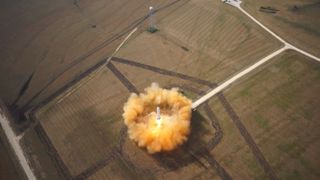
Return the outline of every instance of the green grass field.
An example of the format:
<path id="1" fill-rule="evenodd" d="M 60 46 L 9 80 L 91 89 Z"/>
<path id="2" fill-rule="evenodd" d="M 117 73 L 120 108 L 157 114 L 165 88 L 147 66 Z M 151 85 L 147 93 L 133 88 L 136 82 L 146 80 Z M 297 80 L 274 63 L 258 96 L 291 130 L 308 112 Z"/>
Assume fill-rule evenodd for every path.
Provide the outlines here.
<path id="1" fill-rule="evenodd" d="M 307 58 L 293 51 L 288 51 L 276 57 L 272 61 L 232 87 L 229 88 L 225 91 L 226 97 L 240 117 L 245 126 L 254 139 L 280 179 L 318 179 L 320 175 L 317 170 L 320 161 L 318 156 L 320 147 L 319 139 L 320 135 L 318 129 L 320 125 L 318 121 L 320 115 L 318 110 L 320 99 L 319 95 L 320 89 L 320 66 L 318 62 Z M 220 115 L 221 107 L 216 107 Z"/>

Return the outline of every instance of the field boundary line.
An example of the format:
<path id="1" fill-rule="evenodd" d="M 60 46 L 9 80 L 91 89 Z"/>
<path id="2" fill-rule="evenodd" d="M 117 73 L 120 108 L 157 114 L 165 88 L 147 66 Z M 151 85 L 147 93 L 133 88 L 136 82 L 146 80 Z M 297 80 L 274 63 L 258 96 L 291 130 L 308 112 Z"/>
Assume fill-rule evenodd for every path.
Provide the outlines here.
<path id="1" fill-rule="evenodd" d="M 237 8 L 262 28 L 265 30 L 278 40 L 284 44 L 284 47 L 283 47 L 276 51 L 266 56 L 254 64 L 250 66 L 244 70 L 240 72 L 214 89 L 205 95 L 194 102 L 192 104 L 192 109 L 194 109 L 198 107 L 198 106 L 212 97 L 223 90 L 230 85 L 240 78 L 244 76 L 277 55 L 285 51 L 286 50 L 293 50 L 298 52 L 302 54 L 319 62 L 320 62 L 320 58 L 305 51 L 287 42 L 286 41 L 264 25 L 251 15 L 240 6 L 242 2 L 241 0 L 222 0 L 222 2 L 223 2 Z"/>
<path id="2" fill-rule="evenodd" d="M 93 79 L 102 72 L 103 69 L 109 64 L 111 60 L 121 48 L 128 40 L 138 29 L 138 27 L 135 27 L 125 38 L 117 47 L 110 57 L 108 57 L 106 61 L 99 67 L 93 72 L 88 75 L 90 77 L 85 81 L 81 82 L 78 84 L 73 88 L 68 91 L 70 92 L 68 92 L 55 103 L 57 104 L 61 102 L 67 97 L 72 94 L 78 89 L 82 87 L 82 86 L 86 84 Z"/>
<path id="3" fill-rule="evenodd" d="M 273 180 L 278 179 L 273 169 L 266 159 L 256 143 L 244 125 L 241 121 L 240 118 L 222 93 L 221 92 L 218 96 L 218 97 L 223 107 L 224 107 L 228 114 L 231 119 L 238 129 L 240 133 L 246 142 L 252 152 L 254 156 L 261 166 L 269 178 L 269 179 Z"/>

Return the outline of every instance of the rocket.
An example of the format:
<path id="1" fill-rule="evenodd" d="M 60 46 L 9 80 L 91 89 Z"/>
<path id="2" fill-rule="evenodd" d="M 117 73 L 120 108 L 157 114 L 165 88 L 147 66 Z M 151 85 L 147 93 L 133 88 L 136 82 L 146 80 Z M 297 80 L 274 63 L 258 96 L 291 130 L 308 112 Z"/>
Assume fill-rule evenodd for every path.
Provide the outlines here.
<path id="1" fill-rule="evenodd" d="M 161 117 L 160 116 L 160 107 L 157 107 L 156 112 L 157 113 L 156 118 L 157 121 L 160 121 Z"/>

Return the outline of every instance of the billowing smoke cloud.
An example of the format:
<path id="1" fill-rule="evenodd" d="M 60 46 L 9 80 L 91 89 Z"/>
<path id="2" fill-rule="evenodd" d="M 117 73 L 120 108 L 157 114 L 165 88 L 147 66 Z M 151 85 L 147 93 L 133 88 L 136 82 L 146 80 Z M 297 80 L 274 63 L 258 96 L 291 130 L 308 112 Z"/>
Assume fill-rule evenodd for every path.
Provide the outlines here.
<path id="1" fill-rule="evenodd" d="M 124 111 L 123 115 L 124 121 L 128 129 L 129 138 L 133 140 L 141 147 L 146 147 L 149 153 L 154 153 L 164 151 L 171 151 L 187 140 L 187 136 L 190 131 L 191 107 L 191 101 L 180 93 L 177 88 L 173 88 L 170 90 L 160 88 L 157 83 L 152 83 L 150 87 L 146 88 L 144 93 L 138 94 L 132 93 L 124 107 Z M 157 116 L 156 111 L 157 107 L 160 107 L 161 113 L 160 120 L 157 120 Z"/>

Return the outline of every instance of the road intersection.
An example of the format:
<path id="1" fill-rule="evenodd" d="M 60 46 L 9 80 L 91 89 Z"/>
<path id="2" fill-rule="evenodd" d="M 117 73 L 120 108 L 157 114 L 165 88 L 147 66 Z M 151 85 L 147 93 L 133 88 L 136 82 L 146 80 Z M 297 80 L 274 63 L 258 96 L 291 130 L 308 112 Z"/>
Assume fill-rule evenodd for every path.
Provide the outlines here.
<path id="1" fill-rule="evenodd" d="M 294 50 L 302 54 L 315 60 L 320 62 L 320 58 L 313 55 L 305 51 L 294 46 L 286 41 L 280 37 L 275 33 L 261 23 L 247 12 L 240 6 L 242 1 L 238 0 L 223 0 L 223 2 L 237 8 L 251 19 L 261 27 L 272 35 L 281 42 L 283 43 L 283 47 L 261 59 L 252 65 L 245 69 L 226 81 L 225 81 L 197 100 L 193 102 L 192 107 L 194 109 L 214 96 L 238 80 L 251 72 L 279 54 L 287 50 Z M 8 140 L 14 151 L 22 167 L 26 174 L 27 178 L 32 180 L 36 178 L 28 162 L 26 157 L 20 144 L 20 140 L 22 136 L 17 136 L 10 125 L 9 121 L 5 115 L 4 110 L 0 109 L 0 121 L 2 128 L 3 128 Z M 129 38 L 132 35 L 135 30 L 129 34 Z M 121 43 L 120 47 L 123 45 Z M 111 61 L 109 59 L 107 62 Z M 126 41 L 127 37 L 125 40 Z"/>

